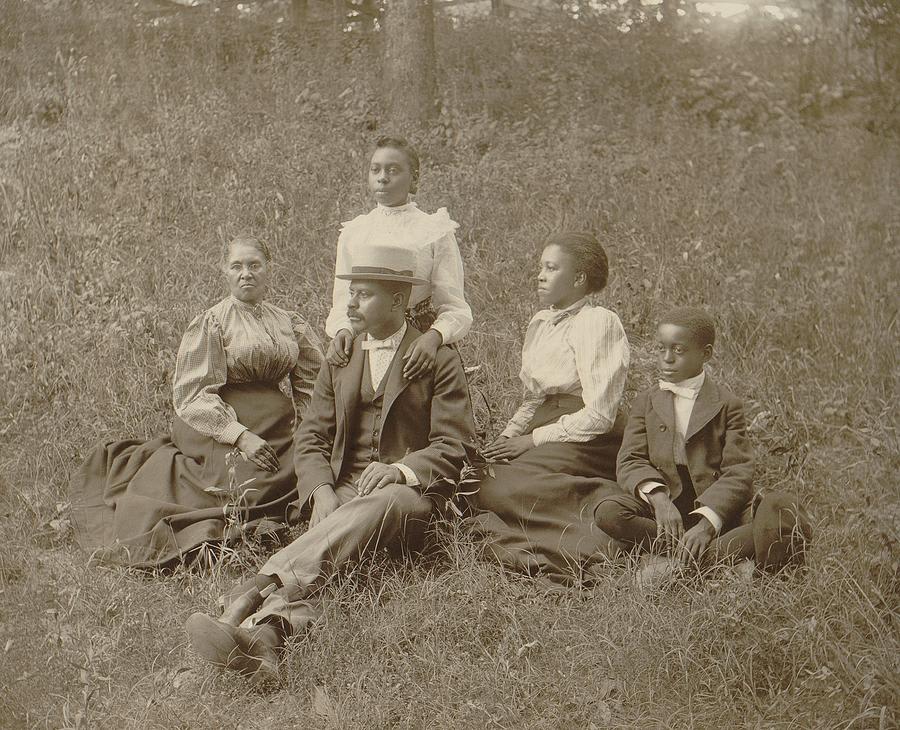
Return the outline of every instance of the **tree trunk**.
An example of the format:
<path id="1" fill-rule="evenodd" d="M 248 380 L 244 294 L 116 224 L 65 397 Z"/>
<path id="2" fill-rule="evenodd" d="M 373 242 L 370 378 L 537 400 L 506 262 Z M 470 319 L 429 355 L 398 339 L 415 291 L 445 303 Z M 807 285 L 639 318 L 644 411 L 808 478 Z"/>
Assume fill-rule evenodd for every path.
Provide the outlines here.
<path id="1" fill-rule="evenodd" d="M 292 19 L 295 27 L 299 29 L 306 28 L 307 22 L 308 0 L 292 0 L 291 6 L 292 12 Z"/>
<path id="2" fill-rule="evenodd" d="M 334 24 L 339 33 L 343 33 L 347 18 L 347 10 L 345 0 L 332 0 L 332 16 Z"/>
<path id="3" fill-rule="evenodd" d="M 386 104 L 385 115 L 396 133 L 406 135 L 409 129 L 423 127 L 436 113 L 437 91 L 433 9 L 432 0 L 389 0 L 386 14 L 383 77 Z"/>

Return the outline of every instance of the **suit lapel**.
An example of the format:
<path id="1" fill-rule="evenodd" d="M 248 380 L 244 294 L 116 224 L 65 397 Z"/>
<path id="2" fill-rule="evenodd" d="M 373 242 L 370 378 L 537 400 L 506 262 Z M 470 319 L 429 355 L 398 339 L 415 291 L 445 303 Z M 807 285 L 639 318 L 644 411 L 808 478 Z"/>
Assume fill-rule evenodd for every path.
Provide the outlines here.
<path id="1" fill-rule="evenodd" d="M 336 406 L 336 411 L 340 410 L 343 415 L 342 427 L 346 430 L 348 424 L 352 422 L 352 416 L 359 404 L 362 378 L 366 355 L 361 346 L 362 337 L 357 337 L 354 342 L 353 350 L 351 356 L 350 361 L 346 367 L 336 369 L 335 386 L 336 398 L 340 401 Z"/>
<path id="2" fill-rule="evenodd" d="M 384 382 L 384 402 L 382 412 L 382 422 L 386 423 L 390 409 L 397 397 L 410 385 L 411 381 L 403 377 L 403 368 L 405 364 L 403 358 L 411 343 L 421 336 L 421 332 L 410 325 L 407 330 L 387 373 Z"/>
<path id="3" fill-rule="evenodd" d="M 717 415 L 722 408 L 723 402 L 717 386 L 707 375 L 699 392 L 692 411 L 685 437 L 685 442 L 705 426 L 709 421 Z"/>

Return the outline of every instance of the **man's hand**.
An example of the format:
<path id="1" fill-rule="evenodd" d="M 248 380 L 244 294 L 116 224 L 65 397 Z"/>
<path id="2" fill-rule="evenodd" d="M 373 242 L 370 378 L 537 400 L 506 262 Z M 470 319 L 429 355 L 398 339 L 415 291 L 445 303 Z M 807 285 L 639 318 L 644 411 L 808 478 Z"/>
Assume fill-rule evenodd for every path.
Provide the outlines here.
<path id="1" fill-rule="evenodd" d="M 686 565 L 699 559 L 705 551 L 716 534 L 714 527 L 706 517 L 702 517 L 697 524 L 685 532 L 677 554 L 677 559 L 682 565 Z"/>
<path id="2" fill-rule="evenodd" d="M 516 458 L 535 446 L 532 436 L 530 434 L 525 436 L 507 437 L 500 436 L 482 450 L 482 454 L 489 460 L 511 460 Z"/>
<path id="3" fill-rule="evenodd" d="M 657 538 L 662 540 L 669 551 L 674 553 L 678 546 L 684 534 L 683 520 L 678 510 L 665 490 L 660 488 L 655 490 L 648 495 L 649 500 L 654 513 L 654 517 L 657 524 Z"/>
<path id="4" fill-rule="evenodd" d="M 243 454 L 247 459 L 263 470 L 274 473 L 278 471 L 279 465 L 279 461 L 274 448 L 263 439 L 249 430 L 245 430 L 238 439 L 235 445 Z"/>
<path id="5" fill-rule="evenodd" d="M 337 510 L 340 505 L 338 498 L 334 491 L 333 487 L 327 484 L 323 484 L 315 490 L 312 499 L 312 511 L 309 524 L 310 529 L 323 520 L 333 512 Z"/>
<path id="6" fill-rule="evenodd" d="M 365 469 L 357 481 L 357 491 L 359 496 L 364 496 L 375 490 L 394 483 L 405 484 L 405 477 L 398 467 L 378 462 L 372 462 Z"/>
<path id="7" fill-rule="evenodd" d="M 412 343 L 403 358 L 405 362 L 403 372 L 404 377 L 411 380 L 427 374 L 434 368 L 436 354 L 443 341 L 442 335 L 436 330 L 430 329 Z"/>
<path id="8" fill-rule="evenodd" d="M 347 365 L 352 351 L 352 347 L 354 339 L 354 335 L 349 329 L 341 329 L 328 346 L 326 354 L 326 358 L 329 363 L 338 367 L 343 367 Z"/>

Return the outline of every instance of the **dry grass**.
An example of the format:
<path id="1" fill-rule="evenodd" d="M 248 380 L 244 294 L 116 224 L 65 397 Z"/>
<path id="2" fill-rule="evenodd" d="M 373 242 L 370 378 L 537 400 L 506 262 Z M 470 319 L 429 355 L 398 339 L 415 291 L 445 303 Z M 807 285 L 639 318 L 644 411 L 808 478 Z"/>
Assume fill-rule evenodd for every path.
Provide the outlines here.
<path id="1" fill-rule="evenodd" d="M 714 370 L 751 404 L 761 486 L 794 488 L 811 508 L 819 527 L 807 572 L 745 583 L 724 573 L 648 601 L 632 591 L 626 571 L 610 568 L 594 588 L 556 595 L 480 561 L 471 545 L 450 530 L 437 556 L 417 565 L 380 563 L 337 584 L 323 627 L 293 644 L 275 687 L 260 688 L 200 666 L 187 649 L 180 625 L 191 611 L 211 608 L 214 596 L 255 559 L 248 554 L 203 574 L 180 570 L 166 577 L 87 567 L 71 538 L 67 518 L 67 476 L 97 440 L 162 433 L 167 427 L 174 351 L 186 322 L 223 292 L 213 266 L 221 234 L 238 229 L 258 230 L 277 248 L 276 302 L 323 323 L 338 223 L 367 208 L 361 166 L 378 114 L 373 40 L 293 36 L 212 16 L 155 26 L 89 2 L 54 7 L 0 0 L 0 217 L 0 356 L 0 522 L 0 727 L 642 728 L 646 727 L 889 728 L 898 723 L 898 444 L 894 406 L 897 371 L 897 139 L 865 129 L 871 106 L 863 92 L 813 123 L 803 120 L 792 70 L 798 46 L 750 47 L 736 69 L 750 68 L 785 97 L 785 117 L 724 127 L 679 102 L 692 82 L 686 69 L 713 66 L 717 54 L 743 49 L 704 35 L 686 49 L 662 37 L 603 35 L 603 28 L 503 28 L 488 23 L 440 36 L 447 114 L 422 141 L 428 157 L 420 201 L 427 210 L 446 204 L 458 222 L 476 326 L 461 348 L 467 362 L 483 364 L 478 381 L 503 417 L 518 399 L 516 375 L 522 330 L 535 304 L 531 284 L 536 247 L 547 232 L 564 225 L 598 229 L 608 242 L 614 271 L 603 302 L 620 313 L 634 346 L 633 392 L 651 377 L 647 342 L 654 313 L 667 303 L 700 302 L 716 312 L 721 332 Z M 489 54 L 486 39 L 509 51 L 501 61 Z"/>

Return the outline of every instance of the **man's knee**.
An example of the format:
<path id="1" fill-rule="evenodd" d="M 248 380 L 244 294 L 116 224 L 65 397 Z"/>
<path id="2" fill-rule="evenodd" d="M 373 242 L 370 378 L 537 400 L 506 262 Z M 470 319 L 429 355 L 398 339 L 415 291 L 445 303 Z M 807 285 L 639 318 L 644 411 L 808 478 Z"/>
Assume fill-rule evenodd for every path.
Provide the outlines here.
<path id="1" fill-rule="evenodd" d="M 406 485 L 398 484 L 390 484 L 372 492 L 368 497 L 381 504 L 386 514 L 389 512 L 401 518 L 414 518 L 427 519 L 431 512 L 432 502 L 415 489 Z"/>

